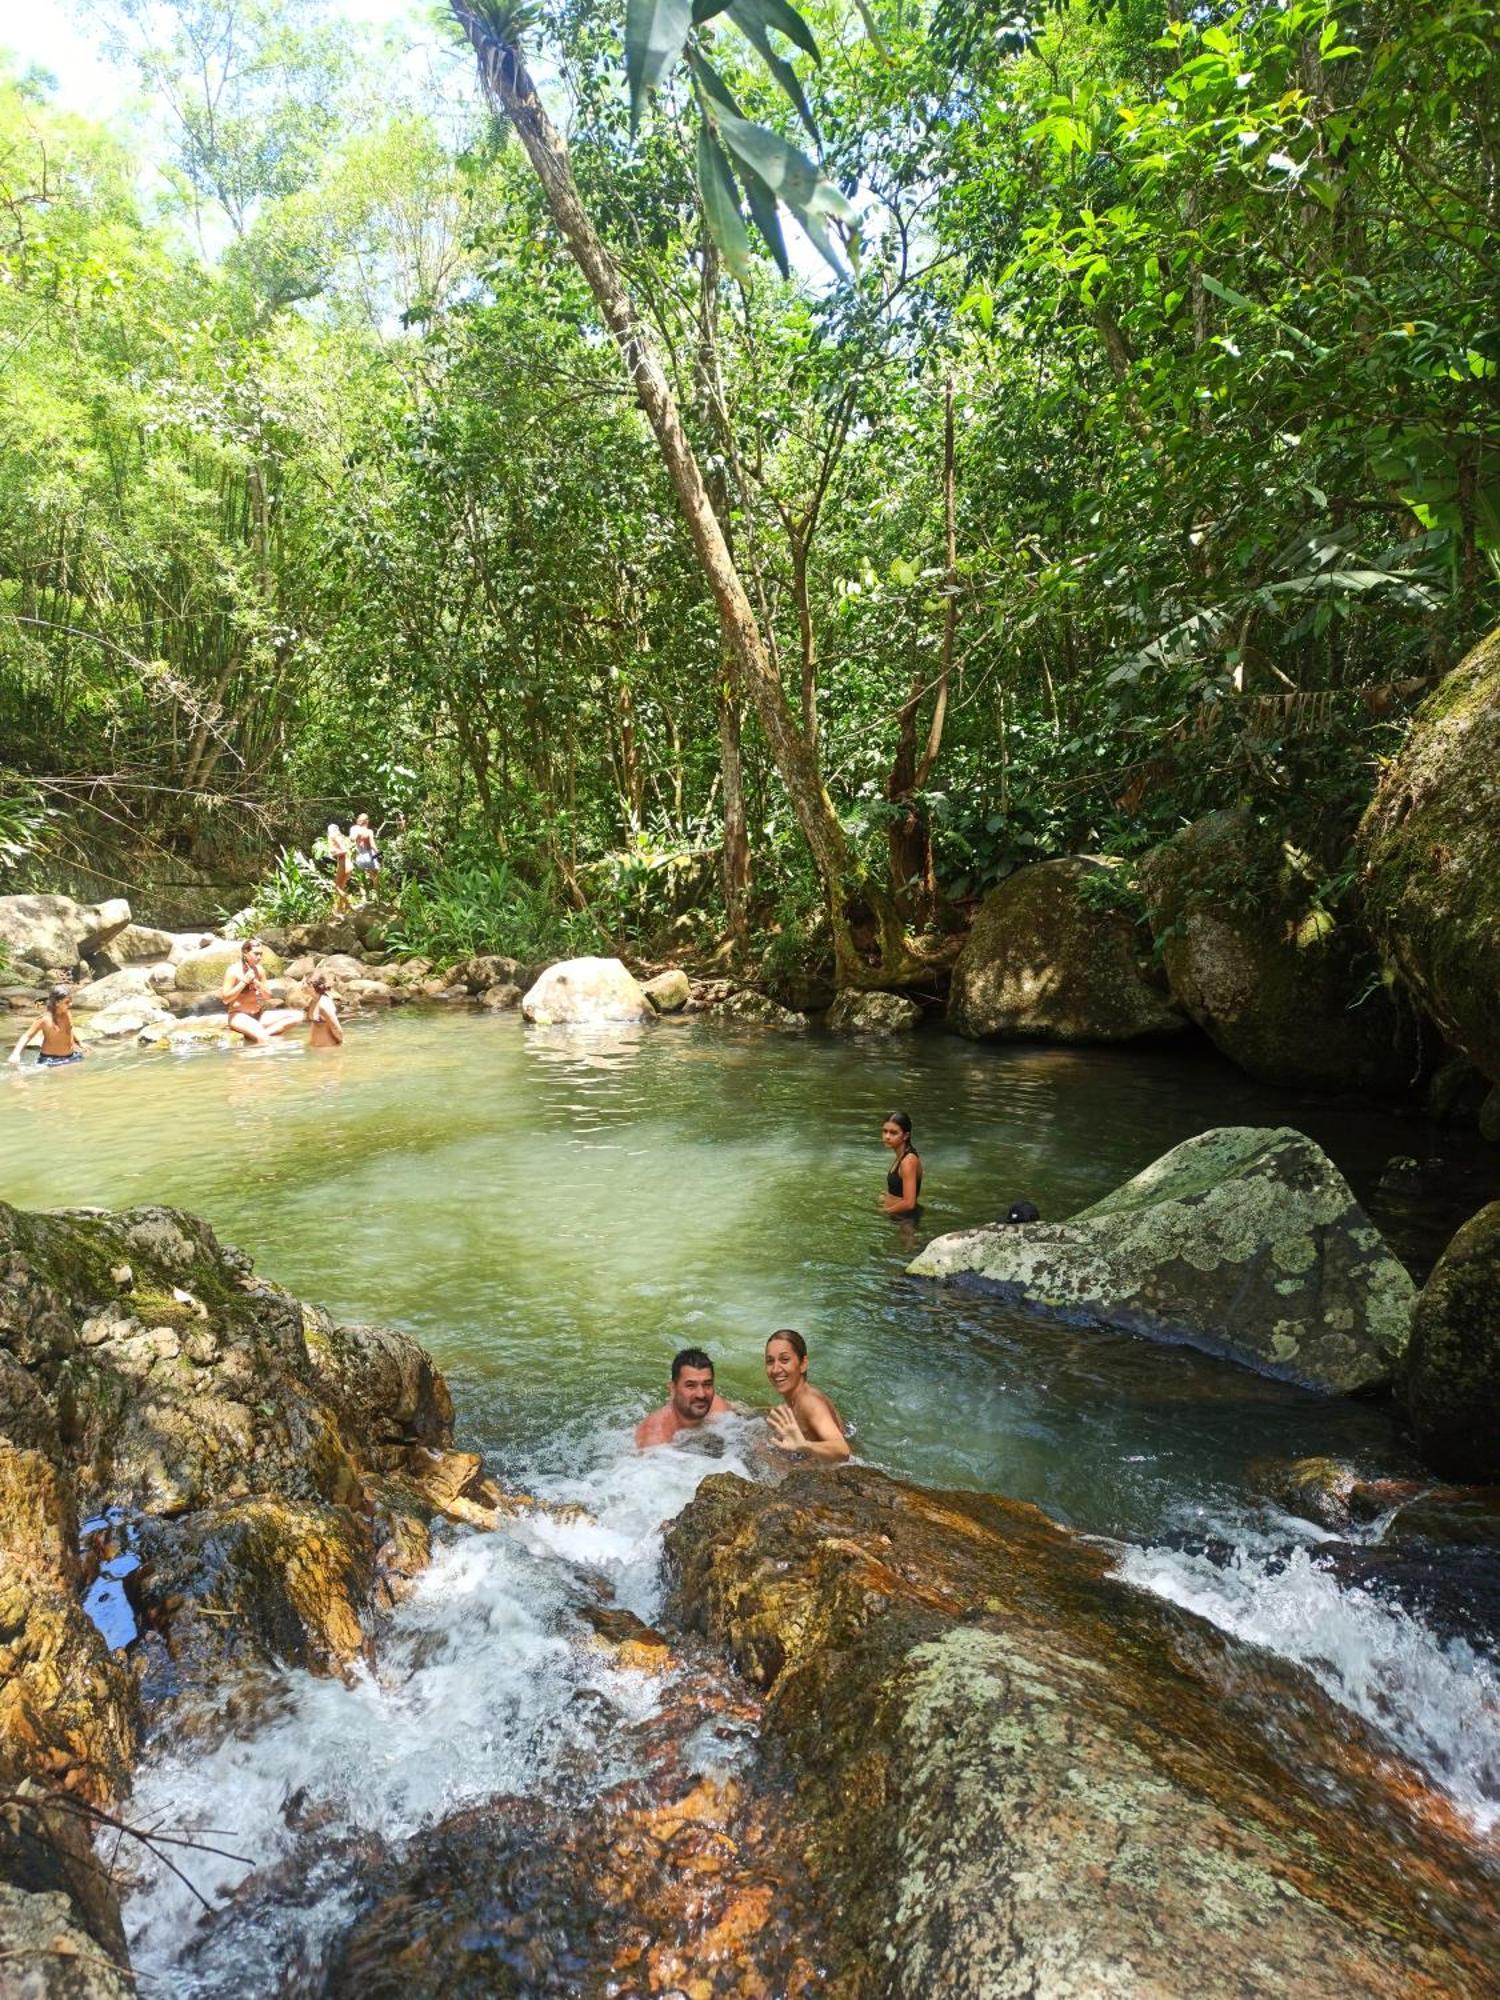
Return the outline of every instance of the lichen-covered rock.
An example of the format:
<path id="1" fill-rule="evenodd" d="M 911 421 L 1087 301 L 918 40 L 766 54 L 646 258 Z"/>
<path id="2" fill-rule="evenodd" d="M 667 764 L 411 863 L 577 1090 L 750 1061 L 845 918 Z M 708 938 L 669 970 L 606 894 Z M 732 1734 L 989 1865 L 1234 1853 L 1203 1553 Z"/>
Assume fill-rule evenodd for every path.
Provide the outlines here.
<path id="1" fill-rule="evenodd" d="M 1295 1130 L 1229 1127 L 1206 1132 L 1176 1147 L 1120 1188 L 1066 1222 L 989 1226 L 936 1237 L 908 1268 L 916 1276 L 984 1280 L 1029 1303 L 1087 1315 L 1102 1323 L 1198 1346 L 1312 1387 L 1349 1394 L 1388 1383 L 1406 1346 L 1416 1289 L 1325 1153 Z"/>
<path id="2" fill-rule="evenodd" d="M 62 968 L 67 970 L 123 932 L 132 919 L 128 901 L 116 898 L 86 907 L 63 895 L 17 895 L 0 897 L 0 943 L 12 958 L 23 960 L 44 969 Z"/>
<path id="3" fill-rule="evenodd" d="M 782 1006 L 766 994 L 752 988 L 741 988 L 731 992 L 707 1007 L 708 1016 L 712 1021 L 747 1025 L 793 1033 L 806 1032 L 809 1024 L 806 1016 Z"/>
<path id="4" fill-rule="evenodd" d="M 520 1006 L 523 996 L 521 987 L 511 983 L 500 983 L 485 989 L 480 998 L 480 1004 L 487 1012 L 499 1012 L 510 1011 Z"/>
<path id="5" fill-rule="evenodd" d="M 1122 912 L 1092 905 L 1083 898 L 1086 883 L 1108 883 L 1112 864 L 1096 858 L 1066 857 L 1018 870 L 986 896 L 954 968 L 947 1014 L 952 1025 L 968 1037 L 1030 1037 L 1064 1043 L 1117 1043 L 1161 1038 L 1182 1032 L 1187 1023 L 1150 967 L 1137 927 Z"/>
<path id="6" fill-rule="evenodd" d="M 1487 1206 L 1461 1228 L 1439 1260 L 1417 1302 L 1403 1374 L 1405 1398 L 1420 1452 L 1440 1471 L 1464 1479 L 1500 1478 L 1500 1201 Z"/>
<path id="7" fill-rule="evenodd" d="M 643 983 L 643 991 L 658 1014 L 670 1015 L 682 1012 L 692 997 L 691 980 L 681 968 L 670 968 Z"/>
<path id="8" fill-rule="evenodd" d="M 193 993 L 211 993 L 222 985 L 226 971 L 241 961 L 241 943 L 233 939 L 207 946 L 184 955 L 177 963 L 175 971 L 175 985 L 181 991 Z M 263 952 L 261 965 L 268 978 L 282 972 L 282 959 L 268 948 Z"/>
<path id="9" fill-rule="evenodd" d="M 886 1035 L 911 1032 L 921 1024 L 921 1009 L 909 997 L 892 992 L 847 990 L 838 995 L 828 1013 L 827 1026 L 836 1033 Z"/>
<path id="10" fill-rule="evenodd" d="M 1141 877 L 1172 998 L 1230 1060 L 1256 1078 L 1278 1085 L 1401 1094 L 1420 1082 L 1425 1051 L 1413 1008 L 1397 1003 L 1380 982 L 1375 952 L 1364 932 L 1347 915 L 1335 923 L 1313 905 L 1308 885 L 1276 840 L 1245 808 L 1213 814 L 1183 829 L 1142 864 Z"/>
<path id="11" fill-rule="evenodd" d="M 29 1892 L 0 1882 L 0 1984 L 8 2000 L 134 2000 L 138 1990 L 132 1977 L 102 1951 L 100 1942 L 79 1921 L 74 1899 L 60 1891 Z"/>
<path id="12" fill-rule="evenodd" d="M 482 955 L 465 960 L 452 969 L 450 980 L 465 987 L 471 994 L 478 995 L 497 985 L 517 985 L 524 990 L 533 983 L 534 971 L 522 962 L 504 955 Z"/>
<path id="13" fill-rule="evenodd" d="M 539 1025 L 627 1024 L 655 1019 L 655 1010 L 637 982 L 618 958 L 584 957 L 554 964 L 541 973 L 522 999 L 524 1017 Z"/>
<path id="14" fill-rule="evenodd" d="M 1110 1576 L 1113 1552 L 1063 1531 L 1028 1506 L 978 1495 L 921 1492 L 864 1469 L 795 1473 L 777 1488 L 710 1476 L 668 1534 L 675 1618 L 725 1645 L 766 1698 L 766 1729 L 786 1752 L 810 1826 L 802 1851 L 872 1973 L 852 1990 L 897 2000 L 1188 1994 L 1206 2000 L 1294 1992 L 1304 2000 L 1404 2000 L 1414 1992 L 1485 1995 L 1500 1975 L 1496 1926 L 1472 1921 L 1491 1896 L 1481 1867 L 1423 1803 L 1423 1785 L 1301 1672 Z"/>
<path id="15" fill-rule="evenodd" d="M 1416 712 L 1406 745 L 1382 777 L 1359 831 L 1364 907 L 1380 948 L 1452 1043 L 1493 1081 L 1500 1082 L 1500 633 L 1499 629 L 1480 642 Z"/>

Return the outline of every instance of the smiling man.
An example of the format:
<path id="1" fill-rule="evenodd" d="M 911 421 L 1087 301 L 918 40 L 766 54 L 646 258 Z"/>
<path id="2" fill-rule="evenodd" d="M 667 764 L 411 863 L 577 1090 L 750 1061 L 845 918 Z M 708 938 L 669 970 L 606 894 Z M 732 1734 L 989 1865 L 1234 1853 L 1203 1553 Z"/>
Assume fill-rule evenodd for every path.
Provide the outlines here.
<path id="1" fill-rule="evenodd" d="M 674 1357 L 671 1372 L 671 1393 L 668 1402 L 642 1420 L 635 1433 L 637 1447 L 646 1447 L 670 1441 L 682 1431 L 699 1429 L 710 1417 L 728 1412 L 730 1405 L 716 1393 L 713 1363 L 706 1353 L 696 1348 L 685 1348 Z"/>

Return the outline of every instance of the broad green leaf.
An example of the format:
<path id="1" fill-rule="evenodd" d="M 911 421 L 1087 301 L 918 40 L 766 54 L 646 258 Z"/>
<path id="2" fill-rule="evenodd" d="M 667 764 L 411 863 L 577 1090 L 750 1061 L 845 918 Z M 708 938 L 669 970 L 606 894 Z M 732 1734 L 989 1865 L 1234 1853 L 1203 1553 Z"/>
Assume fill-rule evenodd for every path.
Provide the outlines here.
<path id="1" fill-rule="evenodd" d="M 792 65 L 776 51 L 763 24 L 758 17 L 758 7 L 754 0 L 731 0 L 729 14 L 759 53 L 768 70 L 790 101 L 815 142 L 819 140 L 818 128 L 800 81 Z"/>
<path id="2" fill-rule="evenodd" d="M 750 211 L 759 232 L 765 241 L 783 277 L 790 277 L 789 262 L 776 197 L 761 177 L 742 162 L 740 170 Z"/>
<path id="3" fill-rule="evenodd" d="M 801 14 L 786 0 L 730 0 L 726 11 L 749 34 L 753 26 L 761 31 L 775 29 L 819 63 L 821 58 L 816 38 Z"/>
<path id="4" fill-rule="evenodd" d="M 855 211 L 839 189 L 821 175 L 815 165 L 797 147 L 769 129 L 724 111 L 717 118 L 721 138 L 736 159 L 759 174 L 771 191 L 805 223 L 805 215 L 829 216 L 849 224 L 855 220 Z"/>
<path id="5" fill-rule="evenodd" d="M 705 216 L 710 233 L 734 276 L 742 281 L 747 281 L 753 268 L 749 238 L 740 208 L 738 191 L 728 162 L 706 119 L 700 118 L 697 139 L 697 169 Z"/>
<path id="6" fill-rule="evenodd" d="M 627 0 L 625 43 L 626 72 L 630 90 L 632 131 L 636 128 L 646 96 L 680 55 L 693 21 L 692 0 Z"/>
<path id="7" fill-rule="evenodd" d="M 695 79 L 705 93 L 717 103 L 736 117 L 743 117 L 739 105 L 718 71 L 695 47 L 688 50 L 689 65 Z"/>

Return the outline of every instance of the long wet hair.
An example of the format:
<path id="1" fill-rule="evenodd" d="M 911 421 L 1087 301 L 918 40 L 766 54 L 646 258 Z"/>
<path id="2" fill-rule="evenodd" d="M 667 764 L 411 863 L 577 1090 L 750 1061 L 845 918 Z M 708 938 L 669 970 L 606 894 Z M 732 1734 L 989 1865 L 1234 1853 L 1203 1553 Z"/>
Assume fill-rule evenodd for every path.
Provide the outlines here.
<path id="1" fill-rule="evenodd" d="M 912 1121 L 910 1116 L 907 1112 L 898 1110 L 888 1113 L 882 1123 L 894 1124 L 900 1128 L 909 1147 L 912 1143 Z"/>
<path id="2" fill-rule="evenodd" d="M 808 1357 L 807 1343 L 798 1330 L 787 1328 L 776 1329 L 768 1338 L 765 1346 L 769 1347 L 771 1341 L 778 1339 L 785 1340 L 791 1347 L 799 1360 L 805 1362 Z"/>

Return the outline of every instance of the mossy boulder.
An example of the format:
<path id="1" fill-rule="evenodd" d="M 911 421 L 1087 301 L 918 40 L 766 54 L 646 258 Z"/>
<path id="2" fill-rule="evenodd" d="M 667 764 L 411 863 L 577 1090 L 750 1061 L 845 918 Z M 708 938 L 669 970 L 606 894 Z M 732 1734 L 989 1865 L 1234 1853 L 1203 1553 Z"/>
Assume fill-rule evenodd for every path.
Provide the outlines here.
<path id="1" fill-rule="evenodd" d="M 1204 1348 L 1310 1387 L 1347 1394 L 1388 1384 L 1406 1347 L 1416 1289 L 1328 1157 L 1307 1137 L 1289 1128 L 1229 1127 L 1206 1132 L 1176 1147 L 1102 1200 L 1062 1223 L 999 1224 L 938 1236 L 908 1268 L 912 1275 L 983 1282 L 1033 1306 L 1083 1315 L 1100 1323 Z"/>
<path id="2" fill-rule="evenodd" d="M 1476 647 L 1417 711 L 1405 746 L 1382 778 L 1358 832 L 1365 910 L 1380 948 L 1450 1041 L 1494 1082 L 1500 1082 L 1500 633 L 1497 629 Z"/>
<path id="3" fill-rule="evenodd" d="M 692 996 L 691 980 L 681 968 L 670 968 L 643 982 L 642 990 L 658 1014 L 671 1015 L 682 1013 Z"/>
<path id="4" fill-rule="evenodd" d="M 1382 1742 L 1324 1696 L 1310 1676 L 1113 1577 L 1114 1549 L 1073 1536 L 1023 1504 L 972 1494 L 923 1492 L 862 1468 L 796 1472 L 776 1488 L 713 1475 L 668 1532 L 672 1619 L 725 1646 L 766 1699 L 765 1732 L 784 1752 L 808 1828 L 802 1856 L 872 1973 L 851 1991 L 900 1999 L 1182 1994 L 1213 2000 L 1282 1992 L 1316 2000 L 1492 1992 L 1500 1975 L 1500 1942 L 1483 1865 Z"/>
<path id="5" fill-rule="evenodd" d="M 1161 1038 L 1181 1032 L 1188 1024 L 1149 963 L 1150 945 L 1127 913 L 1088 898 L 1113 884 L 1114 865 L 1094 858 L 1066 857 L 1019 870 L 986 896 L 955 966 L 947 1011 L 950 1023 L 968 1037 L 1027 1037 L 1063 1043 L 1119 1043 Z"/>
<path id="6" fill-rule="evenodd" d="M 131 921 L 131 907 L 125 899 L 112 899 L 96 905 L 81 905 L 63 895 L 31 894 L 0 897 L 0 943 L 12 959 L 23 960 L 40 968 L 71 970 L 78 962 L 104 947 L 125 930 Z"/>
<path id="7" fill-rule="evenodd" d="M 1331 916 L 1315 899 L 1310 868 L 1245 808 L 1213 814 L 1188 826 L 1148 857 L 1140 876 L 1171 997 L 1229 1059 L 1255 1078 L 1281 1086 L 1398 1095 L 1421 1080 L 1424 1052 L 1414 1011 L 1386 991 L 1371 938 L 1351 915 Z"/>
<path id="8" fill-rule="evenodd" d="M 708 1018 L 718 1023 L 744 1025 L 793 1033 L 805 1032 L 809 1025 L 806 1015 L 783 1006 L 766 994 L 753 988 L 740 988 L 733 991 L 710 1005 L 706 1010 Z"/>
<path id="9" fill-rule="evenodd" d="M 838 995 L 828 1013 L 827 1026 L 835 1033 L 885 1036 L 912 1032 L 921 1024 L 921 1009 L 907 996 L 895 992 L 846 990 Z"/>
<path id="10" fill-rule="evenodd" d="M 1435 1468 L 1451 1476 L 1466 1479 L 1500 1479 L 1500 1202 L 1489 1204 L 1458 1231 L 1434 1269 L 1417 1302 L 1403 1374 L 1404 1395 L 1420 1452 Z"/>
<path id="11" fill-rule="evenodd" d="M 227 970 L 240 964 L 241 946 L 239 941 L 227 939 L 185 954 L 176 964 L 174 982 L 177 990 L 188 993 L 213 993 L 221 987 Z M 261 966 L 268 979 L 282 972 L 282 959 L 268 947 L 262 954 Z"/>

